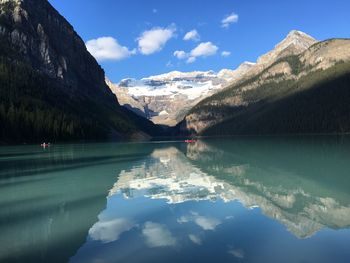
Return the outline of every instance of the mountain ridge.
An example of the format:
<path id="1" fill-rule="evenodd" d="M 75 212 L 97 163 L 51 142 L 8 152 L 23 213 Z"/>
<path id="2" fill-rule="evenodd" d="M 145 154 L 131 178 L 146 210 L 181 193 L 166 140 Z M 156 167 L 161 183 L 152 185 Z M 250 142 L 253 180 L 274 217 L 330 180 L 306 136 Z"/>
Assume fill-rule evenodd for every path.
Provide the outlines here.
<path id="1" fill-rule="evenodd" d="M 18 142 L 25 142 L 78 140 L 97 140 L 111 138 L 127 138 L 137 133 L 147 133 L 153 124 L 120 107 L 116 97 L 109 89 L 105 83 L 105 75 L 103 70 L 92 55 L 87 50 L 85 44 L 66 19 L 57 12 L 47 0 L 37 0 L 7 1 L 1 0 L 0 5 L 0 52 L 1 72 L 0 81 L 1 85 L 0 118 L 3 127 L 0 134 L 0 141 L 13 143 Z"/>
<path id="2" fill-rule="evenodd" d="M 274 49 L 259 57 L 256 63 L 246 61 L 241 64 L 234 70 L 228 69 L 223 69 L 216 73 L 213 71 L 200 71 L 186 72 L 174 71 L 167 73 L 143 78 L 139 80 L 131 79 L 124 79 L 118 84 L 114 84 L 110 87 L 122 103 L 121 104 L 142 116 L 149 119 L 155 123 L 172 126 L 177 125 L 186 114 L 190 112 L 195 105 L 232 85 L 243 82 L 263 72 L 280 59 L 301 53 L 318 41 L 306 33 L 296 30 L 292 30 L 282 41 L 275 45 Z M 174 80 L 180 81 L 192 79 L 195 85 L 201 82 L 205 77 L 210 78 L 216 77 L 225 80 L 221 86 L 215 85 L 214 81 L 211 85 L 211 91 L 198 89 L 197 94 L 191 94 L 188 92 L 196 89 L 189 88 L 184 90 L 164 89 L 164 83 L 173 81 L 174 86 Z M 273 75 L 288 73 L 292 73 L 293 69 L 287 63 L 278 65 L 273 69 Z M 175 94 L 185 94 L 178 101 L 174 100 Z"/>
<path id="3" fill-rule="evenodd" d="M 248 78 L 241 82 L 230 86 L 211 97 L 207 98 L 195 106 L 182 124 L 182 131 L 191 130 L 196 133 L 217 134 L 273 133 L 326 132 L 343 132 L 348 129 L 348 120 L 335 120 L 344 116 L 340 113 L 348 108 L 339 105 L 344 105 L 347 97 L 345 88 L 348 82 L 347 77 L 350 68 L 347 64 L 350 60 L 350 41 L 346 39 L 332 39 L 311 44 L 308 49 L 297 55 L 290 55 L 279 59 L 265 68 L 259 68 Z M 306 92 L 314 87 L 330 87 L 323 89 L 323 96 L 327 93 L 329 98 L 336 99 L 337 94 L 330 95 L 332 84 L 335 86 L 334 91 L 344 94 L 337 99 L 340 103 L 324 98 L 316 92 L 309 105 L 301 102 L 305 100 L 300 97 L 300 102 L 294 100 L 293 105 L 302 104 L 305 110 L 304 116 L 300 111 L 297 115 L 295 106 L 289 105 L 291 101 L 287 103 L 284 99 L 292 98 L 293 94 Z M 322 102 L 326 105 L 335 109 L 334 121 L 343 123 L 336 125 L 329 116 L 316 104 Z M 294 111 L 295 117 L 285 116 L 286 120 L 280 119 L 275 119 L 272 110 L 267 116 L 267 109 L 271 106 L 279 114 Z M 307 108 L 313 108 L 314 114 L 320 119 L 314 122 L 309 118 L 309 123 L 305 122 L 311 112 L 307 112 Z M 305 127 L 294 128 L 290 124 L 300 121 Z M 283 101 L 292 108 L 283 107 Z M 321 126 L 322 118 L 327 125 Z M 267 123 L 276 129 L 267 127 Z M 226 123 L 224 127 L 219 124 Z M 290 125 L 283 124 L 287 121 Z M 263 118 L 266 124 L 262 123 Z"/>

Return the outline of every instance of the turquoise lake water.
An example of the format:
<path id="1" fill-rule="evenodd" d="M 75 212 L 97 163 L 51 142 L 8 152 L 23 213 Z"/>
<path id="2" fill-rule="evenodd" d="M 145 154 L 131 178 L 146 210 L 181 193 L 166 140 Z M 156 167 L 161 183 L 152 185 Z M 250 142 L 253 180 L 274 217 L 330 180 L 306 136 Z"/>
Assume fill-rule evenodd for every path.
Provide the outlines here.
<path id="1" fill-rule="evenodd" d="M 316 137 L 253 137 L 203 140 L 192 144 L 177 142 L 79 144 L 55 145 L 43 150 L 40 146 L 12 146 L 0 147 L 0 262 L 153 262 L 318 262 L 350 262 L 350 137 L 340 137 L 320 136 Z"/>

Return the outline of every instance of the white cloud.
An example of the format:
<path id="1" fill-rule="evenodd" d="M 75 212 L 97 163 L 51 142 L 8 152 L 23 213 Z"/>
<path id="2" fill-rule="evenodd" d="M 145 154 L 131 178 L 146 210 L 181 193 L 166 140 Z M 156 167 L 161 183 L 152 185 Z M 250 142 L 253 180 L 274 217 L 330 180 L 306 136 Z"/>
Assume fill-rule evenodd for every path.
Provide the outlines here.
<path id="1" fill-rule="evenodd" d="M 198 30 L 193 29 L 195 30 L 192 30 L 186 33 L 183 39 L 183 40 L 187 41 L 191 40 L 194 41 L 198 41 L 200 40 L 200 36 L 198 32 L 196 31 Z"/>
<path id="2" fill-rule="evenodd" d="M 99 38 L 90 40 L 86 42 L 86 46 L 88 50 L 98 61 L 113 60 L 119 60 L 124 59 L 130 56 L 136 52 L 134 50 L 130 50 L 126 47 L 120 45 L 116 39 L 112 37 L 101 37 Z"/>
<path id="3" fill-rule="evenodd" d="M 150 247 L 156 247 L 173 246 L 176 244 L 176 240 L 172 235 L 170 231 L 166 228 L 166 226 L 156 223 L 152 222 L 146 222 L 143 229 L 142 230 L 142 234 L 145 236 L 147 245 Z"/>
<path id="4" fill-rule="evenodd" d="M 239 17 L 236 13 L 232 12 L 231 14 L 227 16 L 223 19 L 222 19 L 221 23 L 223 28 L 227 28 L 233 23 L 234 23 L 238 22 L 239 18 Z"/>
<path id="5" fill-rule="evenodd" d="M 186 59 L 187 57 L 186 63 L 190 64 L 191 63 L 195 62 L 198 57 L 204 57 L 211 56 L 216 54 L 219 48 L 210 42 L 204 42 L 202 43 L 201 43 L 196 47 L 188 53 L 187 53 L 184 51 L 180 51 L 178 50 L 173 53 L 173 55 L 179 59 Z"/>
<path id="6" fill-rule="evenodd" d="M 231 52 L 227 51 L 224 51 L 220 54 L 224 57 L 227 57 L 231 55 Z"/>
<path id="7" fill-rule="evenodd" d="M 176 30 L 174 26 L 170 26 L 172 27 L 164 28 L 159 28 L 161 27 L 154 28 L 150 30 L 144 31 L 138 39 L 137 38 L 138 43 L 138 47 L 140 52 L 145 55 L 149 55 L 159 51 L 162 50 L 166 43 L 173 37 Z"/>
<path id="8" fill-rule="evenodd" d="M 205 42 L 201 43 L 195 48 L 191 51 L 190 56 L 193 57 L 201 57 L 201 56 L 205 57 L 215 55 L 219 48 L 210 42 Z"/>
<path id="9" fill-rule="evenodd" d="M 186 63 L 190 64 L 195 62 L 196 60 L 196 58 L 194 57 L 189 57 L 186 62 Z"/>
<path id="10" fill-rule="evenodd" d="M 91 229 L 89 231 L 89 236 L 94 240 L 98 240 L 103 242 L 106 243 L 112 242 L 118 240 L 120 235 L 123 233 L 128 231 L 134 227 L 135 225 L 132 221 L 122 218 L 115 218 L 117 219 L 108 220 L 104 220 L 100 221 L 93 225 Z"/>
<path id="11" fill-rule="evenodd" d="M 174 52 L 173 55 L 179 59 L 184 59 L 188 57 L 188 54 L 184 51 L 180 51 L 178 50 Z"/>
<path id="12" fill-rule="evenodd" d="M 202 216 L 199 216 L 195 218 L 194 222 L 204 230 L 215 230 L 216 227 L 221 224 L 221 221 L 219 219 L 206 217 Z"/>
<path id="13" fill-rule="evenodd" d="M 199 237 L 195 235 L 191 234 L 188 235 L 188 236 L 190 240 L 194 243 L 198 245 L 201 245 L 202 243 L 202 239 Z"/>
<path id="14" fill-rule="evenodd" d="M 201 216 L 201 215 L 192 212 L 192 214 L 188 216 L 183 216 L 181 217 L 176 221 L 180 224 L 187 223 L 192 221 L 204 230 L 215 230 L 216 227 L 222 223 L 222 221 L 216 218 L 210 217 Z"/>

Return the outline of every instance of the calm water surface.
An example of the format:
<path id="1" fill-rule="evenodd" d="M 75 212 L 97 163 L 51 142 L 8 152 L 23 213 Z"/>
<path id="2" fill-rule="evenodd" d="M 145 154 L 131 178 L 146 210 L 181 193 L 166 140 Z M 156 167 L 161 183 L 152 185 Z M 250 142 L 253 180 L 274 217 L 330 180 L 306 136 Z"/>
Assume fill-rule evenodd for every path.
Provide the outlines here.
<path id="1" fill-rule="evenodd" d="M 191 144 L 179 142 L 149 143 L 116 143 L 76 145 L 56 145 L 46 149 L 35 146 L 0 147 L 0 262 L 158 262 L 343 262 L 350 263 L 350 139 L 334 137 L 257 138 L 249 137 L 220 140 L 206 140 Z"/>

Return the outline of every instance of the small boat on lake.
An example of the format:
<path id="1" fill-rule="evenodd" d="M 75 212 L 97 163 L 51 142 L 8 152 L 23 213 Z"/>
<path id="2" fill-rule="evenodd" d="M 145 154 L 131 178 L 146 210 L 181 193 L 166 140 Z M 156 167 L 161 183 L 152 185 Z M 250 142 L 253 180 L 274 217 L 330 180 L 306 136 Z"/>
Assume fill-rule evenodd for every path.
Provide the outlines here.
<path id="1" fill-rule="evenodd" d="M 186 142 L 184 143 L 194 143 L 198 141 L 194 139 L 188 139 L 184 141 Z"/>

